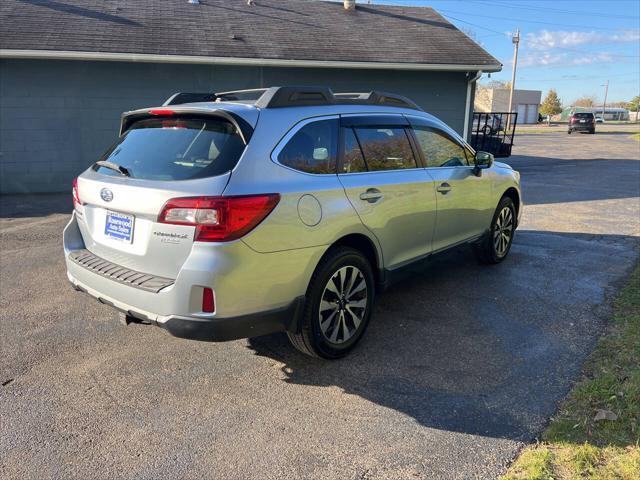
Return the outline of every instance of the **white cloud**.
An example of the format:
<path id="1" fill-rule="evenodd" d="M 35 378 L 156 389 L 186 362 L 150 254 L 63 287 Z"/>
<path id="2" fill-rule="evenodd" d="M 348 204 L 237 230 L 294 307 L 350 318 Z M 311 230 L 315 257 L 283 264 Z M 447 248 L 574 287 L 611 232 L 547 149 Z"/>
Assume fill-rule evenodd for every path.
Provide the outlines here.
<path id="1" fill-rule="evenodd" d="M 608 53 L 604 52 L 603 53 L 591 54 L 586 54 L 575 57 L 571 59 L 570 64 L 575 65 L 583 65 L 597 63 L 602 63 L 613 62 L 613 55 Z"/>
<path id="2" fill-rule="evenodd" d="M 533 50 L 547 50 L 555 48 L 564 48 L 590 44 L 638 42 L 640 39 L 640 30 L 636 29 L 634 30 L 627 30 L 617 34 L 604 34 L 593 31 L 588 32 L 572 31 L 552 31 L 544 30 L 526 35 L 526 45 Z"/>
<path id="3" fill-rule="evenodd" d="M 522 67 L 539 66 L 545 66 L 552 65 L 564 62 L 566 60 L 567 54 L 565 53 L 554 54 L 548 53 L 543 53 L 539 54 L 531 54 L 523 56 L 518 65 Z"/>
<path id="4" fill-rule="evenodd" d="M 536 53 L 524 55 L 518 63 L 520 67 L 549 66 L 560 65 L 565 66 L 586 65 L 598 63 L 608 63 L 614 60 L 613 55 L 608 53 L 580 54 L 570 54 L 566 52 L 556 53 L 545 52 L 543 53 Z"/>

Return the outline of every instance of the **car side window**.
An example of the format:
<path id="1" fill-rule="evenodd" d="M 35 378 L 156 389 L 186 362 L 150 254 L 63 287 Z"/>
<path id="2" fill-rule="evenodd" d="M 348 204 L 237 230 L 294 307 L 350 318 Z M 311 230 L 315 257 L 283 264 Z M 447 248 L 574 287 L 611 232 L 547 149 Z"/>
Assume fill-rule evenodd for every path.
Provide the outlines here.
<path id="1" fill-rule="evenodd" d="M 472 150 L 468 147 L 465 147 L 464 150 L 466 155 L 467 161 L 468 164 L 472 166 L 476 165 L 475 164 L 475 155 Z"/>
<path id="2" fill-rule="evenodd" d="M 424 155 L 427 167 L 451 167 L 468 166 L 467 158 L 463 147 L 447 137 L 431 129 L 418 126 L 413 127 L 420 148 Z"/>
<path id="3" fill-rule="evenodd" d="M 367 167 L 358 141 L 352 128 L 343 128 L 344 138 L 344 156 L 341 173 L 354 173 L 367 171 Z"/>
<path id="4" fill-rule="evenodd" d="M 331 174 L 336 173 L 337 143 L 338 123 L 337 119 L 315 121 L 304 126 L 295 133 L 279 153 L 277 159 L 280 164 L 302 172 L 316 174 Z"/>
<path id="5" fill-rule="evenodd" d="M 378 171 L 417 168 L 417 164 L 405 129 L 401 127 L 355 127 L 354 130 L 369 171 Z"/>

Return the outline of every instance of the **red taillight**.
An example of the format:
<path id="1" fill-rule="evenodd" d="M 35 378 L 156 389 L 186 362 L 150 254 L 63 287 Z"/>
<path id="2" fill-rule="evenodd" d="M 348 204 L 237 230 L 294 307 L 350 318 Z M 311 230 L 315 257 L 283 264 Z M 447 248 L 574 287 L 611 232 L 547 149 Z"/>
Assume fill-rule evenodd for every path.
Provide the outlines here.
<path id="1" fill-rule="evenodd" d="M 75 178 L 72 183 L 72 189 L 73 203 L 74 209 L 75 209 L 80 206 L 84 204 L 83 203 L 80 199 L 79 195 L 77 178 Z"/>
<path id="2" fill-rule="evenodd" d="M 158 218 L 158 223 L 196 226 L 194 241 L 213 242 L 222 242 L 238 239 L 250 231 L 266 218 L 280 200 L 280 194 L 260 194 L 262 195 L 219 197 L 189 197 L 172 199 L 166 202 Z"/>
<path id="3" fill-rule="evenodd" d="M 166 116 L 170 116 L 175 114 L 175 111 L 170 109 L 153 109 L 148 111 L 149 114 L 153 115 Z"/>
<path id="4" fill-rule="evenodd" d="M 202 307 L 202 312 L 209 313 L 213 313 L 215 310 L 215 304 L 213 290 L 205 287 L 203 290 Z"/>

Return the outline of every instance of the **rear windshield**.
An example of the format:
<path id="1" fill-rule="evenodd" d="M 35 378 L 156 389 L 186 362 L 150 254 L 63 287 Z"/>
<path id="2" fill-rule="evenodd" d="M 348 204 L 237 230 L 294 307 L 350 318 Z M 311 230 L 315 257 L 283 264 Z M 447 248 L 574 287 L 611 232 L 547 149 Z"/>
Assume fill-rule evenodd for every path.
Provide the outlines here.
<path id="1" fill-rule="evenodd" d="M 594 117 L 594 114 L 592 113 L 575 113 L 572 115 L 576 118 L 581 119 L 590 119 Z"/>
<path id="2" fill-rule="evenodd" d="M 225 173 L 234 168 L 243 152 L 245 146 L 239 134 L 231 123 L 218 118 L 167 117 L 141 120 L 134 123 L 100 159 L 114 163 L 127 169 L 131 177 L 152 180 L 183 180 L 215 176 Z M 107 175 L 119 176 L 120 172 L 104 167 L 95 167 L 98 172 Z"/>

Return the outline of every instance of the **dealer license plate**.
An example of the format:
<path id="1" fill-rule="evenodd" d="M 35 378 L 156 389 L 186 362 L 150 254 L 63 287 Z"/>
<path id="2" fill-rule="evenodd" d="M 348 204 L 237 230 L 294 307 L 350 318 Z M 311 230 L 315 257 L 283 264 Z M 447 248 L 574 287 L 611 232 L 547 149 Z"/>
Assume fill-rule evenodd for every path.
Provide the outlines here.
<path id="1" fill-rule="evenodd" d="M 106 215 L 105 228 L 104 232 L 106 236 L 123 242 L 130 243 L 132 242 L 134 223 L 134 216 L 122 213 L 107 211 Z"/>

